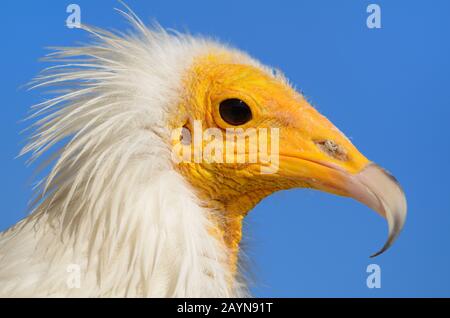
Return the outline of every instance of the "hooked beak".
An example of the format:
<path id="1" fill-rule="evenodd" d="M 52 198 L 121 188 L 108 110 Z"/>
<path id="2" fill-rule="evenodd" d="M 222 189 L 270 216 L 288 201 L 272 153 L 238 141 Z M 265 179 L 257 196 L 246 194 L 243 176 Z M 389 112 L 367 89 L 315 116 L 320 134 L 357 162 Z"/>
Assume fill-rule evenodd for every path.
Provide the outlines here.
<path id="1" fill-rule="evenodd" d="M 303 187 L 309 187 L 319 190 L 339 195 L 353 198 L 374 210 L 387 220 L 389 229 L 388 238 L 382 249 L 370 257 L 379 255 L 388 249 L 393 243 L 401 231 L 406 219 L 407 205 L 404 193 L 397 180 L 386 171 L 363 156 L 351 142 L 328 120 L 305 102 L 298 105 L 302 112 L 297 116 L 293 116 L 295 127 L 285 128 L 281 135 L 280 144 L 280 162 L 279 177 L 289 180 L 296 186 Z"/>
<path id="2" fill-rule="evenodd" d="M 382 249 L 370 257 L 378 256 L 389 248 L 400 234 L 406 219 L 407 205 L 404 193 L 397 180 L 385 170 L 374 163 L 371 163 L 359 173 L 348 178 L 349 182 L 347 187 L 349 196 L 350 196 L 371 208 L 387 219 L 388 225 L 388 238 Z"/>
<path id="3" fill-rule="evenodd" d="M 386 242 L 382 248 L 370 257 L 375 257 L 386 251 L 394 242 L 400 233 L 406 220 L 407 209 L 407 205 L 404 193 L 397 180 L 385 170 L 374 163 L 368 162 L 360 172 L 352 173 L 340 166 L 333 163 L 326 162 L 312 161 L 304 158 L 282 157 L 280 164 L 280 172 L 286 176 L 286 172 L 291 178 L 300 170 L 303 177 L 300 179 L 307 180 L 304 186 L 339 195 L 352 198 L 362 203 L 375 211 L 387 220 L 388 226 L 388 237 Z M 296 168 L 301 165 L 300 169 Z"/>

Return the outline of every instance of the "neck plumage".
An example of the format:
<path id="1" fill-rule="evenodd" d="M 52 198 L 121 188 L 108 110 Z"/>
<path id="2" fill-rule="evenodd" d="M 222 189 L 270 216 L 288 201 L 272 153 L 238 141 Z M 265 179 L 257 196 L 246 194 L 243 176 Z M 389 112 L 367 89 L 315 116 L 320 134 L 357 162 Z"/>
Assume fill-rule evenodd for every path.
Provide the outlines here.
<path id="1" fill-rule="evenodd" d="M 216 226 L 211 220 L 211 212 L 201 206 L 181 177 L 175 171 L 167 170 L 157 173 L 149 166 L 132 160 L 116 175 L 103 175 L 90 181 L 85 180 L 75 190 L 73 182 L 62 185 L 42 201 L 34 213 L 0 237 L 0 250 L 6 252 L 1 261 L 2 277 L 8 277 L 9 281 L 1 281 L 0 294 L 23 296 L 118 296 L 193 297 L 210 296 L 214 297 L 241 296 L 244 292 L 236 277 L 235 269 L 230 264 L 232 250 L 227 247 L 223 240 L 214 233 Z M 70 285 L 70 281 L 76 278 L 79 273 L 79 288 Z M 16 282 L 20 274 L 21 283 Z"/>

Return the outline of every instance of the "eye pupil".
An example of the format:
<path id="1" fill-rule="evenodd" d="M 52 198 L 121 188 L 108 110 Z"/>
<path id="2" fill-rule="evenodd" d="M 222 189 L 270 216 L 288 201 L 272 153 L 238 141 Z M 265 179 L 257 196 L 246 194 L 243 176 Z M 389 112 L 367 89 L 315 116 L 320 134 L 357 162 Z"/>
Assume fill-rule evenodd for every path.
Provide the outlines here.
<path id="1" fill-rule="evenodd" d="M 241 100 L 236 98 L 228 99 L 221 102 L 219 106 L 219 112 L 222 119 L 229 124 L 236 126 L 245 124 L 252 119 L 252 114 L 249 106 L 245 102 Z"/>

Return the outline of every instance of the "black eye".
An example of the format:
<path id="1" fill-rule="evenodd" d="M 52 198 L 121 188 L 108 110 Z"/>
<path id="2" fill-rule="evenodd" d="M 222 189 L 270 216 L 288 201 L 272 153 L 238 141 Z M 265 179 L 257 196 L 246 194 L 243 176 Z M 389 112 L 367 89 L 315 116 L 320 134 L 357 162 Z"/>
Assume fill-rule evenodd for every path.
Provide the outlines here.
<path id="1" fill-rule="evenodd" d="M 222 119 L 229 124 L 235 126 L 242 125 L 246 123 L 252 119 L 252 113 L 249 106 L 241 100 L 236 98 L 228 99 L 221 102 L 219 106 L 219 112 Z"/>

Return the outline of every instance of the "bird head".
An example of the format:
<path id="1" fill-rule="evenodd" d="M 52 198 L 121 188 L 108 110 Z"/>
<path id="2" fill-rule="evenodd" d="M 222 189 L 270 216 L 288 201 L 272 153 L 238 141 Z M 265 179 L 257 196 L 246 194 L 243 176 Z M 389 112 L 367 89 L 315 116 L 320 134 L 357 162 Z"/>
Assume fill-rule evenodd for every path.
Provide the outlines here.
<path id="1" fill-rule="evenodd" d="M 238 52 L 219 50 L 197 56 L 183 78 L 183 90 L 176 115 L 171 118 L 170 125 L 173 130 L 172 139 L 175 155 L 176 168 L 193 187 L 206 206 L 220 211 L 225 220 L 221 222 L 221 232 L 229 246 L 237 249 L 241 236 L 241 219 L 261 200 L 275 191 L 293 188 L 310 188 L 356 199 L 373 209 L 388 220 L 389 228 L 388 240 L 377 256 L 390 246 L 401 230 L 406 216 L 406 203 L 403 192 L 398 183 L 390 174 L 366 158 L 341 131 L 309 104 L 302 94 L 294 90 L 281 73 L 259 65 Z"/>

